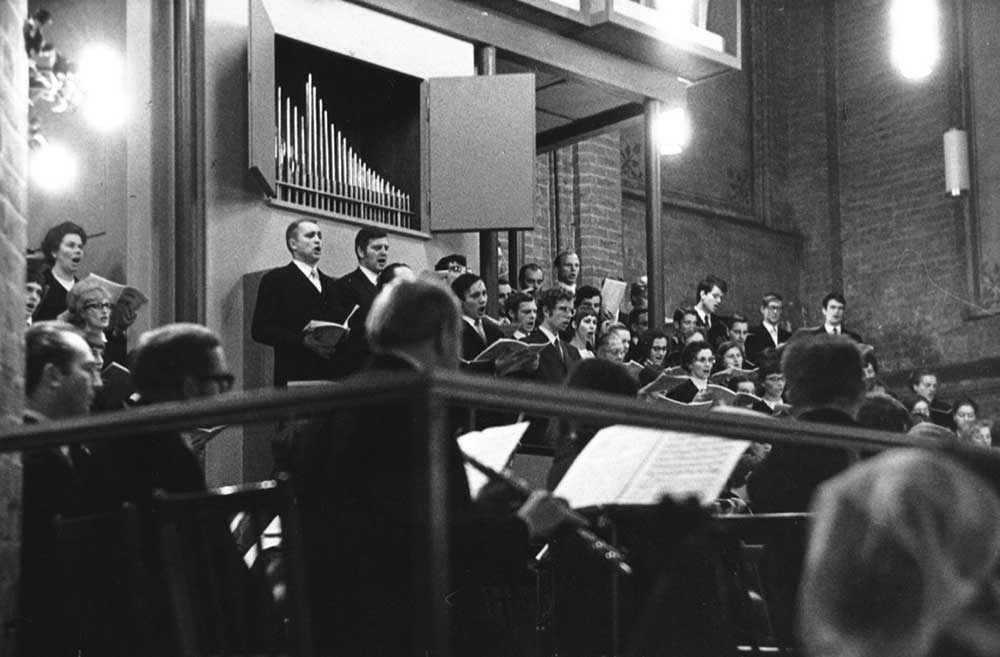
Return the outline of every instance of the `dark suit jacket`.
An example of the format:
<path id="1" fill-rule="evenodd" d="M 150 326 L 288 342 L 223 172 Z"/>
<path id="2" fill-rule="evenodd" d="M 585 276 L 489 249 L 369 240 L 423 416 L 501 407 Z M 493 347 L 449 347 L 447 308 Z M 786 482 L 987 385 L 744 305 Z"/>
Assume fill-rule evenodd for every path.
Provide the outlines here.
<path id="1" fill-rule="evenodd" d="M 774 349 L 778 346 L 772 339 L 771 335 L 763 325 L 764 324 L 760 324 L 750 329 L 745 342 L 746 357 L 756 363 L 760 363 L 760 357 L 762 353 L 769 349 Z M 778 329 L 778 339 L 780 343 L 786 343 L 790 338 L 792 333 L 780 327 Z"/>
<path id="2" fill-rule="evenodd" d="M 580 353 L 575 347 L 559 339 L 541 351 L 539 355 L 539 366 L 534 378 L 541 381 L 558 384 L 562 384 L 565 380 L 572 367 L 582 360 Z M 538 328 L 536 328 L 523 340 L 530 344 L 540 344 L 549 342 L 549 338 Z"/>
<path id="3" fill-rule="evenodd" d="M 67 309 L 67 290 L 54 278 L 51 269 L 47 269 L 44 274 L 44 281 L 46 288 L 45 294 L 36 308 L 32 315 L 33 322 L 43 321 L 56 319 L 59 315 Z"/>
<path id="4" fill-rule="evenodd" d="M 684 403 L 691 403 L 699 391 L 696 385 L 690 379 L 678 385 L 669 391 L 666 396 L 673 400 Z"/>
<path id="5" fill-rule="evenodd" d="M 312 319 L 339 322 L 346 317 L 336 295 L 334 280 L 323 274 L 319 274 L 323 292 L 319 292 L 295 264 L 290 262 L 286 266 L 272 270 L 261 278 L 251 328 L 253 340 L 274 347 L 274 385 L 283 386 L 290 380 L 313 380 L 330 379 L 333 375 L 332 359 L 326 361 L 303 345 L 303 329 Z"/>
<path id="6" fill-rule="evenodd" d="M 711 327 L 707 332 L 706 339 L 713 349 L 727 339 L 729 318 L 720 316 L 715 314 L 711 314 Z M 696 312 L 696 323 L 700 331 L 705 331 L 705 323 Z"/>
<path id="7" fill-rule="evenodd" d="M 798 330 L 793 337 L 800 337 L 826 334 L 825 327 L 821 325 L 816 327 L 805 327 Z M 858 343 L 863 343 L 862 337 L 858 334 L 841 327 L 841 334 L 853 340 Z"/>
<path id="8" fill-rule="evenodd" d="M 24 655 L 77 655 L 80 626 L 74 609 L 70 601 L 72 592 L 64 575 L 54 524 L 56 516 L 73 517 L 90 513 L 93 507 L 92 482 L 88 479 L 89 457 L 82 448 L 74 446 L 68 458 L 58 447 L 27 450 L 23 456 L 23 476 L 20 611 L 19 637 Z M 25 415 L 25 424 L 35 424 L 34 418 Z"/>
<path id="9" fill-rule="evenodd" d="M 294 474 L 298 483 L 309 568 L 314 621 L 323 649 L 338 654 L 395 655 L 423 654 L 413 650 L 411 627 L 427 605 L 416 597 L 413 582 L 414 548 L 426 535 L 427 528 L 415 513 L 414 488 L 424 471 L 419 453 L 428 449 L 411 405 L 405 401 L 377 402 L 330 415 L 302 431 L 296 441 Z M 471 500 L 457 441 L 447 440 L 446 462 L 452 581 L 457 593 L 451 598 L 456 616 L 468 611 L 466 593 L 495 570 L 520 571 L 528 546 L 527 526 L 513 514 L 490 515 L 477 508 Z M 415 371 L 411 363 L 395 356 L 375 354 L 366 370 L 383 374 Z M 460 630 L 470 631 L 470 625 L 459 623 Z"/>
<path id="10" fill-rule="evenodd" d="M 342 378 L 361 371 L 371 354 L 365 331 L 365 321 L 376 295 L 376 286 L 371 283 L 359 267 L 350 273 L 338 279 L 335 283 L 335 293 L 346 316 L 356 304 L 359 308 L 350 321 L 350 333 L 338 348 L 333 358 L 335 378 Z"/>
<path id="11" fill-rule="evenodd" d="M 462 322 L 461 345 L 461 358 L 469 362 L 473 359 L 487 347 L 503 337 L 503 334 L 498 327 L 491 322 L 487 321 L 483 321 L 483 326 L 486 337 L 485 342 L 470 324 L 463 319 Z"/>
<path id="12" fill-rule="evenodd" d="M 811 499 L 817 487 L 823 482 L 849 467 L 855 460 L 854 454 L 846 450 L 829 449 L 803 445 L 775 444 L 766 458 L 750 475 L 747 487 L 753 510 L 758 513 L 797 512 L 807 511 Z M 800 415 L 798 419 L 805 422 L 817 422 L 850 426 L 858 425 L 849 415 L 833 409 L 818 409 Z"/>

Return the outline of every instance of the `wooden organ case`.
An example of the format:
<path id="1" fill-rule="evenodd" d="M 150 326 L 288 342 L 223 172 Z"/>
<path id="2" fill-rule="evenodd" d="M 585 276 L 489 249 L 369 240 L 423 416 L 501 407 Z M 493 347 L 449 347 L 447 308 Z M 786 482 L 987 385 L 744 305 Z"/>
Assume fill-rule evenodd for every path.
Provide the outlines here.
<path id="1" fill-rule="evenodd" d="M 531 229 L 534 223 L 535 87 L 533 74 L 423 79 L 276 33 L 262 0 L 250 0 L 249 89 L 249 162 L 251 173 L 273 204 L 349 223 L 372 223 L 406 233 Z"/>

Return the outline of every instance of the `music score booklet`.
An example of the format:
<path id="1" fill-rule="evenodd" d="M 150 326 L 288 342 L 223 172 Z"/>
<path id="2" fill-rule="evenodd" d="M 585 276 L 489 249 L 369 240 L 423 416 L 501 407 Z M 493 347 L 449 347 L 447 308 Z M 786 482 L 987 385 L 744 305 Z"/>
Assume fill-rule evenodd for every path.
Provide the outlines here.
<path id="1" fill-rule="evenodd" d="M 703 506 L 717 499 L 744 451 L 751 444 L 747 441 L 726 439 L 689 433 L 615 425 L 599 431 L 581 452 L 553 493 L 567 500 L 573 509 L 607 505 L 655 505 L 665 495 L 680 499 L 694 495 Z"/>

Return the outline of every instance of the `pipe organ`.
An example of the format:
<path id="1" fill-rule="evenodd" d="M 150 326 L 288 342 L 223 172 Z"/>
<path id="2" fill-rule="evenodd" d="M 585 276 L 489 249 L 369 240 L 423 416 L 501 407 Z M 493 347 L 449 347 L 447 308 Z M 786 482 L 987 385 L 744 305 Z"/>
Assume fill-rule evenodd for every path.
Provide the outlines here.
<path id="1" fill-rule="evenodd" d="M 411 197 L 372 168 L 355 149 L 331 119 L 310 73 L 305 83 L 303 96 L 295 99 L 278 86 L 276 107 L 275 170 L 278 199 L 317 210 L 404 228 L 415 228 Z"/>

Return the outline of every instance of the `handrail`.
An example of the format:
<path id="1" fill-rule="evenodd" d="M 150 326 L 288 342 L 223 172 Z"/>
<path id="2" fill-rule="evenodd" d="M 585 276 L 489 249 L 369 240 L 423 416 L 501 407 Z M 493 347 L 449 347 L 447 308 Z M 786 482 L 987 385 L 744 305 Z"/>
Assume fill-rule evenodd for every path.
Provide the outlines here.
<path id="1" fill-rule="evenodd" d="M 793 421 L 777 421 L 771 418 L 690 410 L 580 390 L 438 370 L 422 373 L 371 373 L 345 382 L 297 389 L 238 392 L 196 401 L 152 405 L 128 410 L 18 427 L 0 432 L 0 453 L 26 449 L 105 440 L 158 432 L 229 423 L 245 423 L 285 419 L 294 414 L 315 414 L 346 407 L 425 396 L 443 403 L 522 412 L 532 415 L 564 417 L 604 424 L 623 424 L 713 435 L 719 437 L 780 444 L 793 443 L 829 448 L 878 451 L 890 447 L 940 448 L 943 444 L 934 440 L 860 428 Z M 970 455 L 1000 463 L 1000 458 L 986 450 L 968 449 Z M 964 446 L 947 445 L 962 452 Z"/>
<path id="2" fill-rule="evenodd" d="M 370 400 L 375 395 L 386 401 L 405 398 L 427 390 L 428 375 L 408 374 L 377 374 L 358 378 L 350 383 L 311 386 L 305 388 L 235 392 L 204 399 L 149 405 L 126 410 L 72 418 L 39 424 L 25 425 L 0 432 L 0 453 L 32 448 L 101 441 L 155 432 L 172 431 L 230 423 L 246 423 L 287 418 L 294 413 L 317 414 L 319 405 L 325 410 L 348 407 Z"/>

